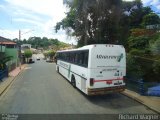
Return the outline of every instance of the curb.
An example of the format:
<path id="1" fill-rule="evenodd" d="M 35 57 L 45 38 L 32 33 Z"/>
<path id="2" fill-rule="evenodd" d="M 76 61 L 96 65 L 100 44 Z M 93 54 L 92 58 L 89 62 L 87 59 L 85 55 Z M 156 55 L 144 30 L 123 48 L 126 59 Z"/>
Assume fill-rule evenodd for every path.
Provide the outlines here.
<path id="1" fill-rule="evenodd" d="M 146 107 L 150 109 L 158 114 L 160 114 L 160 111 L 155 110 L 154 108 L 146 104 L 141 100 L 135 97 L 133 97 L 133 96 L 128 94 L 124 92 L 121 93 L 121 94 L 128 97 L 129 98 L 130 98 L 140 103 Z"/>
<path id="2" fill-rule="evenodd" d="M 0 94 L 0 98 L 3 94 L 9 87 L 13 82 L 23 71 L 27 65 L 25 64 L 23 69 L 20 70 L 20 71 L 15 77 L 11 78 L 11 80 L 5 87 Z"/>

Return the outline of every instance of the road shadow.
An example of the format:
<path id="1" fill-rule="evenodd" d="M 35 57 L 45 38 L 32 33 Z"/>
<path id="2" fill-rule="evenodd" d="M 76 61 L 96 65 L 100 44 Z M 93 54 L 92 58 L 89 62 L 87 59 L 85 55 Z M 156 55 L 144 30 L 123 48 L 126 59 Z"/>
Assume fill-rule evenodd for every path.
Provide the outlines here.
<path id="1" fill-rule="evenodd" d="M 87 100 L 93 104 L 97 105 L 104 108 L 119 109 L 128 108 L 138 106 L 142 106 L 141 104 L 136 101 L 125 96 L 120 93 L 115 93 L 103 95 L 89 96 L 86 95 L 82 93 L 82 94 Z"/>
<path id="2" fill-rule="evenodd" d="M 87 101 L 86 103 L 88 102 L 94 105 L 99 106 L 103 108 L 107 108 L 112 109 L 119 110 L 119 111 L 123 109 L 130 108 L 138 106 L 143 106 L 143 105 L 136 101 L 120 93 L 112 93 L 104 95 L 89 96 L 85 95 L 82 91 L 77 88 L 71 88 L 73 87 L 71 83 L 66 78 L 60 74 L 61 78 L 65 79 L 66 84 L 67 82 L 67 86 L 70 85 L 71 89 L 76 92 L 74 93 L 78 98 L 75 99 L 82 99 L 82 101 L 84 97 L 85 100 L 83 101 Z"/>

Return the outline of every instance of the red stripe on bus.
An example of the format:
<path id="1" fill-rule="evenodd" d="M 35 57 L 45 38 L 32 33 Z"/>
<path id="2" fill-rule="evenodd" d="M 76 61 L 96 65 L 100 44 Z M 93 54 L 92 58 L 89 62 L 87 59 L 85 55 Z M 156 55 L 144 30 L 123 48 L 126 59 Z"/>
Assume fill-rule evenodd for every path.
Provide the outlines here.
<path id="1" fill-rule="evenodd" d="M 123 78 L 116 78 L 118 79 L 114 79 L 102 80 L 95 80 L 92 82 L 104 82 L 116 80 L 123 80 Z"/>

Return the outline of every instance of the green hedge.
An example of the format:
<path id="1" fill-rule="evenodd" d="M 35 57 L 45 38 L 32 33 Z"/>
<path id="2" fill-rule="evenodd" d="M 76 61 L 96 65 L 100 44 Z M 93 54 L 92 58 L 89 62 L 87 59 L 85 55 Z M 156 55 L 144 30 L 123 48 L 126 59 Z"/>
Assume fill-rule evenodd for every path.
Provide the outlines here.
<path id="1" fill-rule="evenodd" d="M 159 76 L 160 72 L 160 59 L 156 60 L 154 60 L 154 56 L 151 60 L 151 58 L 147 58 L 144 56 L 133 56 L 135 55 L 128 54 L 127 57 L 127 75 L 132 77 L 133 78 L 138 78 L 136 79 L 142 78 L 145 80 L 143 81 L 150 82 L 160 82 Z"/>

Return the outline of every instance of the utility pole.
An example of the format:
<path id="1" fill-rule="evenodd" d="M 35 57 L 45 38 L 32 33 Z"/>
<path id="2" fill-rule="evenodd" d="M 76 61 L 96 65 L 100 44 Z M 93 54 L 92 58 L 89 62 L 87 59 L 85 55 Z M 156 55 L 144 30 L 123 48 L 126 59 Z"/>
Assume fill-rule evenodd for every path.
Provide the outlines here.
<path id="1" fill-rule="evenodd" d="M 19 42 L 21 39 L 21 30 L 19 30 Z"/>
<path id="2" fill-rule="evenodd" d="M 21 71 L 21 43 L 20 45 L 21 37 L 21 31 L 19 29 L 19 45 L 18 43 L 19 51 L 19 57 L 20 69 Z"/>
<path id="3" fill-rule="evenodd" d="M 21 36 L 24 34 L 26 34 L 35 30 L 30 30 L 24 33 L 21 33 L 21 30 L 19 30 L 19 45 L 18 43 L 19 49 L 19 56 L 20 68 L 21 69 L 22 56 L 21 51 Z"/>

